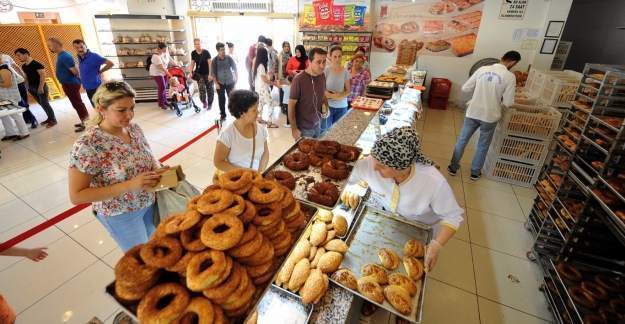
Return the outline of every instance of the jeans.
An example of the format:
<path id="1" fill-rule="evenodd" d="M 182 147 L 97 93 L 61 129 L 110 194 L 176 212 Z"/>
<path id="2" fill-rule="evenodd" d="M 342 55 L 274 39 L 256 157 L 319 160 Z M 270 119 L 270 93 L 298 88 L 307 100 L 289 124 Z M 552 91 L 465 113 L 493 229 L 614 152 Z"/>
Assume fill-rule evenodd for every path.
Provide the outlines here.
<path id="1" fill-rule="evenodd" d="M 90 102 L 93 108 L 95 109 L 96 107 L 93 101 L 93 96 L 97 90 L 97 88 L 89 90 L 87 89 L 86 88 L 86 92 Z"/>
<path id="2" fill-rule="evenodd" d="M 465 148 L 471 137 L 479 127 L 480 132 L 480 136 L 478 141 L 477 150 L 473 159 L 471 167 L 471 174 L 480 174 L 491 142 L 498 122 L 486 122 L 479 120 L 465 117 L 463 126 L 460 134 L 455 146 L 450 166 L 454 171 L 458 170 L 460 166 L 459 163 L 462 157 Z"/>
<path id="3" fill-rule="evenodd" d="M 80 93 L 81 84 L 62 84 L 63 91 L 64 91 L 71 103 L 73 107 L 76 111 L 81 121 L 87 120 L 89 116 L 87 109 L 83 102 Z"/>
<path id="4" fill-rule="evenodd" d="M 51 106 L 49 102 L 48 95 L 48 86 L 44 85 L 43 89 L 43 93 L 39 94 L 37 88 L 31 88 L 28 90 L 34 98 L 40 105 L 46 114 L 47 116 L 47 121 L 52 121 L 56 122 L 56 119 L 54 111 Z"/>
<path id="5" fill-rule="evenodd" d="M 166 84 L 166 77 L 164 76 L 153 76 L 154 81 L 156 82 L 157 88 L 157 93 L 158 103 L 159 107 L 167 107 Z"/>
<path id="6" fill-rule="evenodd" d="M 199 77 L 198 84 L 200 98 L 202 102 L 207 108 L 211 107 L 214 99 L 214 95 L 213 82 L 208 80 L 208 75 L 204 75 L 198 74 Z"/>
<path id="7" fill-rule="evenodd" d="M 96 213 L 96 217 L 106 229 L 122 250 L 124 252 L 139 244 L 147 242 L 151 236 L 155 229 L 154 220 L 155 204 L 143 209 L 136 211 L 113 216 L 104 216 Z"/>
<path id="8" fill-rule="evenodd" d="M 21 100 L 19 104 L 19 105 L 27 109 L 21 114 L 23 114 L 23 118 L 25 122 L 31 124 L 37 122 L 36 118 L 29 109 L 28 96 L 28 92 L 25 85 L 25 82 L 23 82 L 18 84 L 18 89 L 20 94 Z"/>
<path id="9" fill-rule="evenodd" d="M 217 89 L 220 113 L 220 116 L 223 120 L 226 116 L 225 107 L 226 97 L 230 95 L 229 94 L 234 88 L 234 84 L 226 85 L 219 84 L 219 89 Z"/>
<path id="10" fill-rule="evenodd" d="M 299 129 L 302 137 L 315 138 L 316 138 L 320 137 L 321 133 L 321 125 L 317 125 L 315 128 L 309 129 L 303 129 L 301 128 Z"/>

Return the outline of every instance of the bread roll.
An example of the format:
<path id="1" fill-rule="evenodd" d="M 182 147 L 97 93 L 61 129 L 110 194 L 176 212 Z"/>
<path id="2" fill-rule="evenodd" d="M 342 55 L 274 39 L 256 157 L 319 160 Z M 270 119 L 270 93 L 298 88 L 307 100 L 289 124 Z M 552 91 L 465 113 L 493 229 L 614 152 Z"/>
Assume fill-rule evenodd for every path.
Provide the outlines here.
<path id="1" fill-rule="evenodd" d="M 405 315 L 410 314 L 412 310 L 411 301 L 409 294 L 405 289 L 400 286 L 396 285 L 390 285 L 385 287 L 383 291 L 387 301 L 397 310 L 401 313 Z"/>
<path id="2" fill-rule="evenodd" d="M 364 296 L 369 299 L 375 302 L 380 304 L 384 302 L 384 296 L 383 291 L 380 285 L 374 277 L 368 276 L 360 278 L 357 282 L 358 291 Z"/>

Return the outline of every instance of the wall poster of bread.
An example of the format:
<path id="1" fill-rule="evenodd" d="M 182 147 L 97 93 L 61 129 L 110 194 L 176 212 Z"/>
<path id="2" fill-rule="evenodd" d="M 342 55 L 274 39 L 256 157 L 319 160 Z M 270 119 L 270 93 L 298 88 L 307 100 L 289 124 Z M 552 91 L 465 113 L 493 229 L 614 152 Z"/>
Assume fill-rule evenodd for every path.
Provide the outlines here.
<path id="1" fill-rule="evenodd" d="M 400 56 L 402 60 L 411 61 L 416 48 L 416 55 L 429 55 L 459 57 L 464 57 L 473 53 L 481 21 L 484 0 L 426 0 L 404 1 L 381 0 L 376 2 L 376 18 L 377 23 L 374 27 L 373 40 L 373 50 L 378 52 L 391 53 Z"/>

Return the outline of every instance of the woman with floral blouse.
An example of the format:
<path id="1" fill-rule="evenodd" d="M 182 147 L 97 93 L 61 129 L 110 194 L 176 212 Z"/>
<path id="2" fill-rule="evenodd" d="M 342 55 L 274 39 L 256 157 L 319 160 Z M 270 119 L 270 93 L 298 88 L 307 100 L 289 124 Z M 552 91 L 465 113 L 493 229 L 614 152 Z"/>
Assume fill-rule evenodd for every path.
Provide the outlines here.
<path id="1" fill-rule="evenodd" d="M 349 107 L 351 107 L 351 103 L 356 97 L 364 95 L 366 87 L 371 80 L 371 75 L 369 71 L 364 67 L 365 59 L 364 55 L 359 54 L 355 54 L 351 59 L 352 64 L 348 71 L 351 77 L 351 93 L 347 98 Z"/>
<path id="2" fill-rule="evenodd" d="M 134 118 L 135 92 L 126 82 L 114 81 L 100 85 L 93 97 L 97 113 L 91 121 L 89 129 L 74 144 L 70 154 L 69 173 L 69 195 L 73 204 L 92 203 L 97 219 L 102 223 L 124 252 L 136 245 L 147 241 L 155 229 L 153 218 L 155 210 L 155 194 L 146 190 L 158 184 L 162 171 L 160 163 L 154 158 L 148 143 L 140 127 L 130 121 Z"/>

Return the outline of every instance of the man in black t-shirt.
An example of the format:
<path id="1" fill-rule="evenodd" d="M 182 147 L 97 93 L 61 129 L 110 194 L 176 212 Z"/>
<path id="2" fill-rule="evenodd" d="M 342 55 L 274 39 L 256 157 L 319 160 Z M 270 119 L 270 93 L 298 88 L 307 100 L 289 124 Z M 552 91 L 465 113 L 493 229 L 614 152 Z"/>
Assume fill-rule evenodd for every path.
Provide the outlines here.
<path id="1" fill-rule="evenodd" d="M 189 66 L 189 71 L 192 75 L 192 77 L 196 82 L 197 80 L 200 93 L 200 98 L 203 103 L 205 109 L 209 109 L 211 108 L 214 96 L 213 83 L 213 78 L 210 74 L 211 60 L 211 56 L 208 50 L 202 48 L 200 38 L 194 38 L 194 50 L 191 55 L 192 60 Z"/>
<path id="2" fill-rule="evenodd" d="M 57 121 L 53 110 L 48 100 L 48 88 L 45 82 L 45 73 L 44 66 L 39 62 L 34 60 L 27 49 L 21 48 L 17 48 L 14 52 L 19 61 L 23 62 L 22 69 L 25 74 L 29 92 L 41 106 L 46 114 L 48 118 L 40 124 L 49 128 L 56 125 Z"/>

